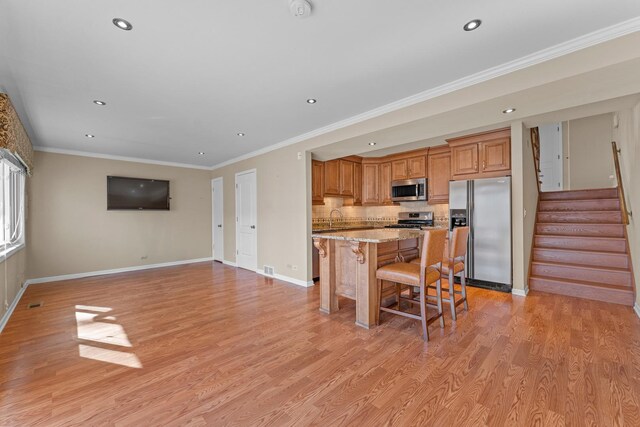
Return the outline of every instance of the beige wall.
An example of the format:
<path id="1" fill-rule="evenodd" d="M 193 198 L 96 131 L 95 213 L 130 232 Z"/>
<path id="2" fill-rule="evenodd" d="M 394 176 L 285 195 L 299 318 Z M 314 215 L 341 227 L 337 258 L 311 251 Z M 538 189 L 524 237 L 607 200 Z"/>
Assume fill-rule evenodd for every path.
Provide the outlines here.
<path id="1" fill-rule="evenodd" d="M 210 171 L 40 152 L 36 152 L 34 174 L 29 183 L 29 214 L 27 222 L 27 234 L 28 278 L 37 278 L 211 257 L 211 188 Z M 106 179 L 107 175 L 113 175 L 170 180 L 171 211 L 106 211 Z"/>
<path id="2" fill-rule="evenodd" d="M 637 291 L 638 282 L 640 278 L 640 222 L 639 218 L 640 210 L 640 168 L 637 167 L 640 163 L 640 102 L 632 109 L 618 112 L 619 123 L 618 128 L 614 130 L 614 138 L 618 143 L 621 151 L 620 158 L 623 185 L 625 190 L 629 210 L 635 214 L 630 217 L 630 223 L 627 228 L 628 237 L 636 285 L 636 311 L 640 317 L 640 295 Z"/>
<path id="3" fill-rule="evenodd" d="M 530 131 L 520 122 L 514 122 L 511 127 L 512 161 L 512 242 L 513 264 L 513 291 L 527 292 L 532 243 L 538 199 L 538 191 L 536 181 L 536 175 L 530 137 Z"/>
<path id="4" fill-rule="evenodd" d="M 25 280 L 27 253 L 26 249 L 24 248 L 16 252 L 5 261 L 0 263 L 0 320 L 4 315 L 9 307 L 13 302 Z"/>
<path id="5" fill-rule="evenodd" d="M 300 150 L 301 144 L 296 144 L 223 167 L 212 172 L 211 178 L 223 177 L 224 185 L 224 220 L 225 228 L 224 235 L 225 261 L 235 263 L 236 258 L 235 225 L 235 174 L 252 169 L 256 169 L 257 188 L 257 223 L 258 269 L 262 269 L 264 265 L 274 266 L 275 273 L 306 282 L 310 279 L 311 270 L 307 271 L 307 265 L 310 265 L 310 251 L 311 215 L 310 182 L 310 154 Z"/>
<path id="6" fill-rule="evenodd" d="M 615 186 L 615 181 L 609 177 L 614 174 L 613 158 L 611 151 L 611 143 L 613 136 L 613 117 L 610 113 L 568 121 L 564 127 L 567 133 L 566 137 L 568 148 L 568 189 L 575 190 L 583 189 L 606 188 Z M 567 182 L 564 187 L 567 188 Z"/>

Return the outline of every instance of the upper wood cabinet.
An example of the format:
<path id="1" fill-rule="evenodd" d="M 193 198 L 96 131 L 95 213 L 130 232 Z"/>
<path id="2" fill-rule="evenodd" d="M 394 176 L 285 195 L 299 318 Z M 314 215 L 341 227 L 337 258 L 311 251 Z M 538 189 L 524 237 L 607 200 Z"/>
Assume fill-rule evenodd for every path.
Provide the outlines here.
<path id="1" fill-rule="evenodd" d="M 362 196 L 363 184 L 362 180 L 363 176 L 362 171 L 362 163 L 354 163 L 353 166 L 354 170 L 353 187 L 353 204 L 357 206 L 362 205 Z"/>
<path id="2" fill-rule="evenodd" d="M 339 161 L 340 187 L 340 195 L 345 196 L 352 197 L 354 194 L 354 164 L 353 162 L 340 159 Z"/>
<path id="3" fill-rule="evenodd" d="M 472 145 L 455 146 L 451 148 L 453 165 L 453 176 L 475 174 L 479 172 L 478 157 L 478 144 L 470 144 Z"/>
<path id="4" fill-rule="evenodd" d="M 379 171 L 380 165 L 377 163 L 362 163 L 362 179 L 363 183 L 362 196 L 362 203 L 365 205 L 376 205 L 380 204 L 379 179 Z"/>
<path id="5" fill-rule="evenodd" d="M 396 160 L 391 163 L 391 180 L 400 180 L 407 179 L 408 171 L 407 159 L 402 159 L 400 160 Z"/>
<path id="6" fill-rule="evenodd" d="M 312 205 L 324 205 L 324 163 L 316 160 L 312 160 Z"/>
<path id="7" fill-rule="evenodd" d="M 408 174 L 407 179 L 419 178 L 423 178 L 427 176 L 427 165 L 426 156 L 422 155 L 421 156 L 411 157 L 407 160 L 408 166 Z"/>
<path id="8" fill-rule="evenodd" d="M 511 169 L 510 160 L 510 138 L 498 138 L 498 139 L 486 142 L 480 143 L 480 150 L 482 162 L 481 167 L 482 172 L 506 171 Z"/>
<path id="9" fill-rule="evenodd" d="M 340 196 L 340 160 L 332 160 L 324 163 L 324 195 Z"/>
<path id="10" fill-rule="evenodd" d="M 428 204 L 449 203 L 449 182 L 451 179 L 451 149 L 447 146 L 441 146 L 430 148 L 428 156 Z"/>
<path id="11" fill-rule="evenodd" d="M 489 177 L 496 177 L 510 175 L 511 170 L 510 157 L 510 128 L 501 129 L 447 140 L 451 149 L 452 179 L 475 179 Z"/>
<path id="12" fill-rule="evenodd" d="M 379 179 L 380 203 L 385 204 L 393 204 L 391 197 L 392 166 L 391 162 L 380 163 L 380 175 Z"/>
<path id="13" fill-rule="evenodd" d="M 391 162 L 392 180 L 400 180 L 418 178 L 426 178 L 426 156 L 422 155 L 405 158 L 401 158 Z"/>

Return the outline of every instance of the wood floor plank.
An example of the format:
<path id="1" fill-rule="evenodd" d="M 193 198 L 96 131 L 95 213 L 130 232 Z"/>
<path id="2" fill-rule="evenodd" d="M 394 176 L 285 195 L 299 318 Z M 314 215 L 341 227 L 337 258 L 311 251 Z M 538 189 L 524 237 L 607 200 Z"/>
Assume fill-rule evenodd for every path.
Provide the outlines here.
<path id="1" fill-rule="evenodd" d="M 556 295 L 532 294 L 526 298 L 475 288 L 469 288 L 470 311 L 461 310 L 455 323 L 445 311 L 446 328 L 430 325 L 431 341 L 423 343 L 418 322 L 384 313 L 379 326 L 368 331 L 355 325 L 355 302 L 341 299 L 339 312 L 331 315 L 320 314 L 318 288 L 303 288 L 242 270 L 210 262 L 29 286 L 0 337 L 0 426 L 62 425 L 277 426 L 334 425 L 373 426 L 438 425 L 501 426 L 540 425 L 640 425 L 640 322 L 630 308 Z M 26 309 L 29 301 L 44 301 L 42 308 Z"/>

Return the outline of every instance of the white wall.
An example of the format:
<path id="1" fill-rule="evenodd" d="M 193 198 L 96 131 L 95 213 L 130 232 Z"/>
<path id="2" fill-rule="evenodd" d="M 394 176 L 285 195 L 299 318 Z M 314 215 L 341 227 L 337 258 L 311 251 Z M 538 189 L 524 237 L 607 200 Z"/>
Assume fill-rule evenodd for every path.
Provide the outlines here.
<path id="1" fill-rule="evenodd" d="M 634 214 L 630 218 L 630 223 L 627 228 L 627 232 L 636 284 L 636 311 L 640 317 L 640 295 L 637 291 L 638 281 L 640 277 L 640 170 L 640 117 L 640 102 L 634 108 L 616 113 L 619 120 L 618 128 L 614 130 L 614 137 L 621 151 L 620 156 L 622 179 L 629 210 Z"/>

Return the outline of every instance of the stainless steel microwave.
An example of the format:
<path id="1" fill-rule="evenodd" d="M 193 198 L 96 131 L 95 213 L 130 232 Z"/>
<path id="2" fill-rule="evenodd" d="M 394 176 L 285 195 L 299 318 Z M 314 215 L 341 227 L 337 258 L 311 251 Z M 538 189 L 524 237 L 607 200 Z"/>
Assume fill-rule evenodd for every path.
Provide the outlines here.
<path id="1" fill-rule="evenodd" d="M 427 178 L 418 178 L 420 179 L 400 180 L 392 181 L 391 186 L 392 201 L 427 201 Z"/>

